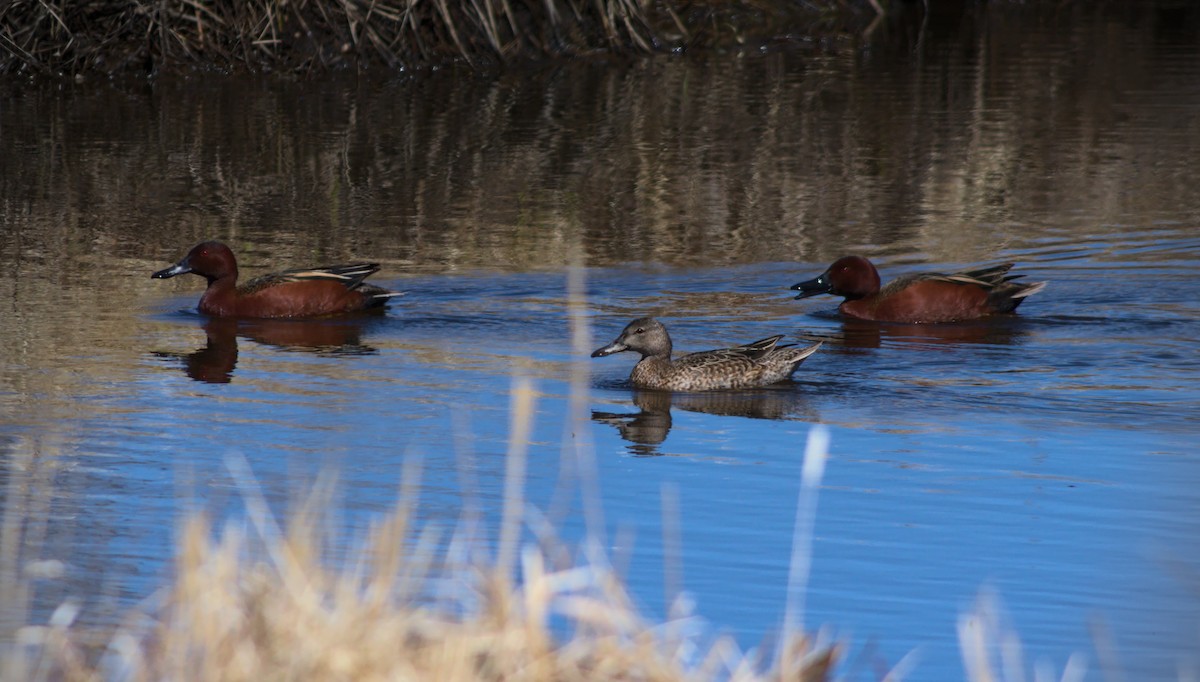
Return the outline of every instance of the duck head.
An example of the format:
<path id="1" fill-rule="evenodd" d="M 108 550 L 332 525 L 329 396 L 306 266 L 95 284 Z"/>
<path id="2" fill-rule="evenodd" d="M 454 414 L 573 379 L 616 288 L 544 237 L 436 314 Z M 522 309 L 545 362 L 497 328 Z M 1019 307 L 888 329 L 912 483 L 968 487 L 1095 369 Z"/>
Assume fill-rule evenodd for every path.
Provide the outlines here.
<path id="1" fill-rule="evenodd" d="M 847 256 L 838 259 L 826 271 L 816 278 L 795 284 L 790 289 L 801 292 L 794 297 L 800 299 L 827 293 L 851 299 L 863 298 L 878 292 L 880 288 L 880 278 L 874 265 L 864 257 L 856 256 Z"/>
<path id="2" fill-rule="evenodd" d="M 643 357 L 654 356 L 664 356 L 669 358 L 672 348 L 672 343 L 665 326 L 653 318 L 646 317 L 635 320 L 628 324 L 617 338 L 611 343 L 594 351 L 590 357 L 602 357 L 625 351 L 636 351 Z"/>
<path id="3" fill-rule="evenodd" d="M 195 245 L 185 257 L 176 264 L 152 274 L 152 278 L 164 279 L 187 273 L 193 273 L 206 278 L 209 282 L 231 276 L 236 279 L 238 270 L 235 257 L 229 247 L 218 241 L 208 241 Z"/>

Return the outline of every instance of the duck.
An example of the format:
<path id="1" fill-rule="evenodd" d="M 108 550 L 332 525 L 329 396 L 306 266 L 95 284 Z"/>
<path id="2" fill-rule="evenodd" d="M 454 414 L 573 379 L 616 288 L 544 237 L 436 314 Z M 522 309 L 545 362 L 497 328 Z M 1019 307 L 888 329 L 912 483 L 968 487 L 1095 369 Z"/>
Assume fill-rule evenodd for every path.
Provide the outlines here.
<path id="1" fill-rule="evenodd" d="M 185 257 L 172 266 L 153 273 L 151 278 L 164 279 L 188 273 L 204 277 L 208 284 L 198 304 L 198 312 L 215 317 L 260 318 L 310 318 L 381 309 L 394 297 L 402 294 L 364 283 L 365 279 L 381 269 L 377 263 L 357 263 L 297 269 L 259 276 L 238 286 L 238 265 L 232 250 L 224 242 L 206 241 L 193 246 Z"/>
<path id="2" fill-rule="evenodd" d="M 802 299 L 822 294 L 830 294 L 845 297 L 838 310 L 845 316 L 863 320 L 915 324 L 966 321 L 997 314 L 1012 313 L 1028 297 L 1043 290 L 1048 282 L 1019 283 L 1014 281 L 1024 275 L 1008 275 L 1014 263 L 1006 263 L 949 274 L 931 272 L 901 276 L 881 288 L 881 279 L 876 268 L 867 258 L 852 255 L 839 258 L 818 277 L 795 284 L 790 289 L 800 291 L 794 298 Z"/>
<path id="3" fill-rule="evenodd" d="M 590 357 L 597 358 L 627 351 L 638 352 L 642 357 L 630 374 L 630 383 L 641 388 L 671 391 L 700 391 L 762 387 L 789 379 L 802 362 L 822 347 L 820 342 L 803 348 L 792 344 L 779 345 L 784 335 L 776 335 L 737 347 L 691 353 L 672 359 L 672 342 L 665 326 L 653 317 L 642 317 L 630 322 L 613 342 L 594 351 Z"/>

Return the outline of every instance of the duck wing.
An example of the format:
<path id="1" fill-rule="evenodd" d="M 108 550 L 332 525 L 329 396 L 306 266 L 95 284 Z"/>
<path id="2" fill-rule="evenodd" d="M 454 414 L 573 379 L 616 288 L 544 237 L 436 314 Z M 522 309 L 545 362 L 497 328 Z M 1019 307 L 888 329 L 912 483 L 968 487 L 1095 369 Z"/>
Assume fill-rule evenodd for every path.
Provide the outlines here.
<path id="1" fill-rule="evenodd" d="M 908 275 L 896 278 L 883 287 L 879 293 L 880 299 L 896 293 L 918 282 L 925 281 L 933 281 L 980 287 L 984 289 L 992 289 L 1006 282 L 1022 277 L 1022 275 L 1007 275 L 1008 271 L 1013 267 L 1015 263 L 1004 263 L 979 269 L 955 273 L 945 273 L 931 272 Z"/>
<path id="2" fill-rule="evenodd" d="M 783 335 L 776 335 L 729 349 L 714 351 L 707 351 L 719 353 L 723 352 L 740 354 L 755 359 L 759 358 L 769 353 L 776 348 L 778 343 L 783 337 Z M 788 346 L 777 346 L 781 348 L 789 347 Z"/>
<path id="3" fill-rule="evenodd" d="M 356 263 L 289 270 L 260 276 L 248 281 L 239 288 L 243 296 L 263 289 L 288 283 L 310 281 L 333 281 L 341 284 L 350 291 L 361 286 L 366 278 L 380 269 L 380 265 L 376 263 Z"/>
<path id="4" fill-rule="evenodd" d="M 696 352 L 681 356 L 671 363 L 679 372 L 705 372 L 734 371 L 755 366 L 757 361 L 777 349 L 777 344 L 784 336 L 777 335 L 737 347 Z"/>

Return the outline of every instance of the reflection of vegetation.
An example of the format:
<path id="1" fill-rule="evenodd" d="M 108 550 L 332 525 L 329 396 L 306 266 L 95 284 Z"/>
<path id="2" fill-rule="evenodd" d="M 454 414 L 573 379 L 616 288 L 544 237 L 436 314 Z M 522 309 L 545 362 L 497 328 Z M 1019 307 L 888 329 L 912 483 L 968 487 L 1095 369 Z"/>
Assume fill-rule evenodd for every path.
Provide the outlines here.
<path id="1" fill-rule="evenodd" d="M 799 18 L 808 30 L 827 23 L 829 14 L 855 6 L 861 15 L 873 0 L 810 0 L 800 3 L 777 0 L 679 0 L 651 3 L 635 0 L 423 0 L 243 0 L 239 2 L 76 0 L 44 0 L 14 3 L 0 13 L 0 72 L 23 69 L 50 72 L 153 70 L 183 64 L 211 67 L 262 66 L 308 71 L 347 65 L 417 66 L 460 58 L 469 61 L 507 61 L 515 58 L 606 50 L 646 52 L 744 39 L 748 33 L 793 30 Z"/>
<path id="2" fill-rule="evenodd" d="M 252 273 L 286 262 L 379 257 L 387 267 L 560 267 L 581 244 L 589 263 L 636 261 L 699 264 L 776 260 L 830 261 L 849 249 L 963 263 L 991 262 L 1001 250 L 1031 245 L 1024 237 L 1053 216 L 1094 236 L 1125 230 L 1132 217 L 1162 206 L 1200 205 L 1200 185 L 1187 182 L 1200 137 L 1180 135 L 1190 123 L 1160 112 L 1185 112 L 1197 92 L 1162 66 L 1154 15 L 1142 14 L 1121 32 L 1120 60 L 1102 59 L 1112 28 L 1102 3 L 1073 3 L 1052 15 L 1053 27 L 1031 42 L 1017 7 L 1004 6 L 929 27 L 920 46 L 911 45 L 900 22 L 865 55 L 783 52 L 744 58 L 682 57 L 593 67 L 574 62 L 536 71 L 514 70 L 484 82 L 465 72 L 443 71 L 388 83 L 367 80 L 318 82 L 163 80 L 145 91 L 92 90 L 72 95 L 25 91 L 0 111 L 0 155 L 22 172 L 0 173 L 0 228 L 19 237 L 0 259 L 39 250 L 79 257 L 103 248 L 156 264 L 174 257 L 184 245 L 215 236 L 234 241 Z M 1138 135 L 1127 135 L 1128 106 L 1113 94 L 1132 89 L 1150 105 Z M 1154 108 L 1155 97 L 1174 105 Z"/>
<path id="3" fill-rule="evenodd" d="M 341 78 L 292 84 L 279 79 L 159 79 L 153 86 L 123 88 L 98 83 L 71 90 L 34 89 L 8 81 L 0 116 L 0 304 L 9 341 L 0 352 L 0 383 L 15 395 L 71 395 L 125 382 L 148 344 L 130 342 L 131 313 L 167 305 L 194 307 L 199 283 L 157 286 L 147 277 L 196 242 L 217 236 L 235 243 L 247 276 L 298 263 L 380 260 L 383 278 L 464 268 L 519 270 L 558 268 L 579 258 L 592 265 L 634 262 L 688 266 L 771 261 L 829 262 L 849 250 L 921 261 L 988 264 L 1007 251 L 1025 249 L 1071 258 L 1168 260 L 1171 249 L 1112 252 L 1114 237 L 1163 217 L 1163 232 L 1180 231 L 1181 207 L 1200 206 L 1200 184 L 1193 181 L 1200 136 L 1192 133 L 1200 99 L 1190 70 L 1172 62 L 1172 27 L 1192 41 L 1195 12 L 1168 23 L 1149 4 L 1073 3 L 1052 8 L 990 2 L 985 15 L 931 16 L 925 30 L 901 17 L 874 32 L 870 51 L 768 51 L 765 56 L 693 55 L 591 65 L 576 61 L 536 70 L 511 69 L 490 80 L 452 70 L 389 81 Z M 156 349 L 175 343 L 177 328 L 144 329 Z M 804 272 L 800 268 L 775 284 L 780 294 Z M 730 301 L 728 308 L 745 311 L 754 302 Z M 930 2 L 933 11 L 956 4 Z"/>

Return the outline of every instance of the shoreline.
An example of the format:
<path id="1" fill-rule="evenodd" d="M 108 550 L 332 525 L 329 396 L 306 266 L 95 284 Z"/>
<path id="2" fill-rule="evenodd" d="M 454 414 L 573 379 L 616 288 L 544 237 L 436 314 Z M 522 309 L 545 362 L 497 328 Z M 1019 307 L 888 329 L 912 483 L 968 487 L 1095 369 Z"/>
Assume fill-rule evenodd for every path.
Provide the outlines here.
<path id="1" fill-rule="evenodd" d="M 167 0 L 153 4 L 102 0 L 80 3 L 57 0 L 15 5 L 0 14 L 0 73 L 68 78 L 96 75 L 142 74 L 148 76 L 198 69 L 219 72 L 283 72 L 311 74 L 348 69 L 382 68 L 404 71 L 461 63 L 483 70 L 517 62 L 564 57 L 639 55 L 728 47 L 859 33 L 880 16 L 881 6 L 870 0 L 816 0 L 797 4 L 780 0 L 723 2 L 674 0 L 649 4 L 626 0 L 552 0 L 522 4 L 499 0 L 482 0 L 478 3 L 345 1 L 295 2 L 268 0 L 210 5 L 193 0 Z M 896 5 L 896 14 L 921 6 L 904 0 Z"/>

